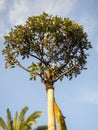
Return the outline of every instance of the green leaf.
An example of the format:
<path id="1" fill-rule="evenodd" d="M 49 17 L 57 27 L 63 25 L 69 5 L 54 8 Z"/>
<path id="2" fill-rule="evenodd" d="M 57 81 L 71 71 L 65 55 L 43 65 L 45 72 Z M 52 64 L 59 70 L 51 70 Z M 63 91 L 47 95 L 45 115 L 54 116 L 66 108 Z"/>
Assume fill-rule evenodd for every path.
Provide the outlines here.
<path id="1" fill-rule="evenodd" d="M 24 122 L 24 118 L 25 114 L 29 108 L 27 107 L 29 106 L 25 106 L 20 113 L 18 120 L 18 126 L 17 124 L 19 130 L 21 128 L 21 124 Z"/>
<path id="2" fill-rule="evenodd" d="M 7 120 L 8 130 L 13 130 L 13 122 L 11 117 L 11 113 L 9 109 L 7 109 Z"/>
<path id="3" fill-rule="evenodd" d="M 4 120 L 0 117 L 0 126 L 2 129 L 3 130 L 7 130 L 7 126 Z"/>
<path id="4" fill-rule="evenodd" d="M 38 111 L 36 112 L 35 112 L 28 117 L 26 121 L 25 119 L 25 124 L 29 125 L 33 124 L 36 125 L 37 124 L 36 119 L 37 118 L 41 116 L 42 112 Z"/>
<path id="5" fill-rule="evenodd" d="M 17 129 L 17 125 L 18 121 L 17 123 L 18 116 L 18 112 L 16 112 L 14 118 L 13 125 L 15 130 L 17 130 L 16 127 Z"/>

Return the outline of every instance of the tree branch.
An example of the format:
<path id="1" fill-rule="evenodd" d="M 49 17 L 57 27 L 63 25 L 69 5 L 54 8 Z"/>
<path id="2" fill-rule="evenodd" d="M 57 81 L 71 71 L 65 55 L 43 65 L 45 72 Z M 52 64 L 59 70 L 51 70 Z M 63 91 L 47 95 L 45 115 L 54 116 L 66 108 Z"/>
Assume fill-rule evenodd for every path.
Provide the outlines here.
<path id="1" fill-rule="evenodd" d="M 16 59 L 16 64 L 24 70 L 28 72 L 30 72 L 28 69 L 21 65 L 19 61 L 17 60 Z"/>
<path id="2" fill-rule="evenodd" d="M 47 63 L 38 57 L 34 55 L 29 53 L 29 55 L 37 59 L 43 63 L 45 65 L 47 65 Z"/>
<path id="3" fill-rule="evenodd" d="M 27 36 L 26 35 L 25 33 L 25 38 L 27 42 L 28 44 L 29 42 L 29 50 L 28 55 L 29 55 L 37 59 L 43 63 L 45 65 L 47 65 L 45 61 L 44 61 L 38 57 L 30 53 L 30 42 Z M 42 46 L 41 50 L 42 48 L 42 55 L 43 53 L 43 43 Z"/>
<path id="4" fill-rule="evenodd" d="M 55 79 L 54 78 L 53 83 L 57 81 L 59 79 L 64 75 L 65 75 L 71 71 L 75 68 L 76 68 L 77 65 L 76 64 L 74 65 L 68 69 L 68 70 L 64 72 Z"/>
<path id="5" fill-rule="evenodd" d="M 55 71 L 58 71 L 65 67 L 68 63 L 67 63 L 60 65 L 60 67 Z"/>

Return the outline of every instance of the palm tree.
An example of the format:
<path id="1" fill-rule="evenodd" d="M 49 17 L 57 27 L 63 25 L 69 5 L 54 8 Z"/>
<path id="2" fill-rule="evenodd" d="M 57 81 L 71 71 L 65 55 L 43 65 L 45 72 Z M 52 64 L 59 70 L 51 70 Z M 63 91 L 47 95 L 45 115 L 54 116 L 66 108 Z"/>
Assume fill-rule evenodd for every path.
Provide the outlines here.
<path id="1" fill-rule="evenodd" d="M 28 116 L 26 120 L 25 117 L 25 115 L 28 109 L 29 109 L 26 105 L 22 110 L 18 116 L 18 112 L 15 113 L 14 119 L 12 119 L 10 110 L 8 108 L 7 111 L 7 121 L 6 123 L 2 117 L 0 117 L 0 126 L 2 129 L 3 130 L 31 130 L 31 125 L 36 125 L 37 124 L 36 119 L 37 118 L 41 116 L 42 112 L 38 111 L 35 112 Z"/>

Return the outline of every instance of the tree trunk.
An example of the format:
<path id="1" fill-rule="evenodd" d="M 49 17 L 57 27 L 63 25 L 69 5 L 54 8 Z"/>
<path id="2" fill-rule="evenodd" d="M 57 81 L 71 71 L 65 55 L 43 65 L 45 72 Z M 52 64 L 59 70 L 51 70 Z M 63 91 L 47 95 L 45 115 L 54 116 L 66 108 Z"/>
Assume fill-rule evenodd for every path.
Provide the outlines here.
<path id="1" fill-rule="evenodd" d="M 55 118 L 54 109 L 54 88 L 49 86 L 48 90 L 46 86 L 47 91 L 47 95 L 48 101 L 47 99 L 48 105 L 48 130 L 56 130 Z"/>

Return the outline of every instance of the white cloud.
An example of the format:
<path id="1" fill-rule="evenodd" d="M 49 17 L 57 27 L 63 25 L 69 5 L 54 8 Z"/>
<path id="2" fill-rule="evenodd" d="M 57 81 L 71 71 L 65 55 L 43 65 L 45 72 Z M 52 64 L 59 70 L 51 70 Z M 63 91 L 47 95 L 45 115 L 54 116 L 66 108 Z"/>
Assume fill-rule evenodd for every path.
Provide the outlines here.
<path id="1" fill-rule="evenodd" d="M 79 102 L 89 103 L 94 104 L 98 104 L 98 92 L 89 92 L 91 93 L 87 92 L 89 93 L 80 93 L 82 94 L 78 95 L 77 100 Z"/>
<path id="2" fill-rule="evenodd" d="M 5 9 L 5 0 L 0 0 L 0 10 L 1 10 Z"/>
<path id="3" fill-rule="evenodd" d="M 58 14 L 61 16 L 67 15 L 67 14 L 71 12 L 74 7 L 76 2 L 78 1 L 76 0 L 55 0 L 57 1 L 49 0 L 36 0 L 32 1 L 24 0 L 16 0 L 12 2 L 14 3 L 13 6 L 10 11 L 9 14 L 11 24 L 17 25 L 15 24 L 20 24 L 24 23 L 27 17 L 31 15 L 36 15 L 42 13 L 44 11 L 50 14 L 57 15 L 55 14 L 59 15 Z"/>
<path id="4" fill-rule="evenodd" d="M 91 38 L 95 35 L 92 34 L 95 34 L 97 22 L 96 20 L 92 15 L 88 14 L 85 14 L 80 17 L 80 22 L 83 26 L 85 31 L 86 31 L 90 38 Z"/>
<path id="5" fill-rule="evenodd" d="M 98 45 L 96 45 L 95 49 L 98 53 Z"/>
<path id="6" fill-rule="evenodd" d="M 98 105 L 98 92 L 96 88 L 91 89 L 93 88 L 91 86 L 87 87 L 88 86 L 82 87 L 82 86 L 78 88 L 77 87 L 73 90 L 70 92 L 70 96 L 68 93 L 66 100 L 67 98 L 68 102 L 85 103 L 96 104 Z"/>
<path id="7" fill-rule="evenodd" d="M 13 2 L 14 4 L 12 8 L 9 12 L 9 16 L 11 24 L 15 25 L 18 24 L 23 24 L 24 22 L 25 17 L 26 18 L 29 8 L 27 8 L 27 4 L 26 4 L 25 0 L 24 1 L 22 0 L 17 0 Z"/>
<path id="8" fill-rule="evenodd" d="M 63 15 L 68 15 L 66 14 L 70 13 L 70 10 L 71 12 L 74 7 L 76 5 L 74 4 L 78 1 L 76 0 L 55 0 L 57 1 L 50 0 L 46 0 L 48 1 L 44 0 L 40 1 L 42 0 L 38 0 L 38 3 L 36 3 L 36 6 L 38 6 L 38 10 L 39 9 L 43 11 L 46 11 L 47 13 L 57 15 L 55 14 L 59 15 L 58 14 L 62 16 Z M 43 5 L 42 3 L 43 1 Z"/>
<path id="9" fill-rule="evenodd" d="M 4 24 L 4 22 L 1 18 L 0 22 L 1 30 L 3 31 L 0 31 L 0 38 L 2 38 L 6 32 L 7 30 L 7 29 Z"/>
<path id="10" fill-rule="evenodd" d="M 93 47 L 97 53 L 98 55 L 98 38 L 95 34 L 96 37 L 94 39 L 94 43 Z M 97 31 L 96 34 L 98 33 Z"/>
<path id="11" fill-rule="evenodd" d="M 81 25 L 83 25 L 84 29 L 87 33 L 88 35 L 88 39 L 90 40 L 94 50 L 98 53 L 98 44 L 97 43 L 98 39 L 97 35 L 98 31 L 97 28 L 98 20 L 95 18 L 97 17 L 95 17 L 91 14 L 85 14 L 81 16 L 80 21 Z"/>

